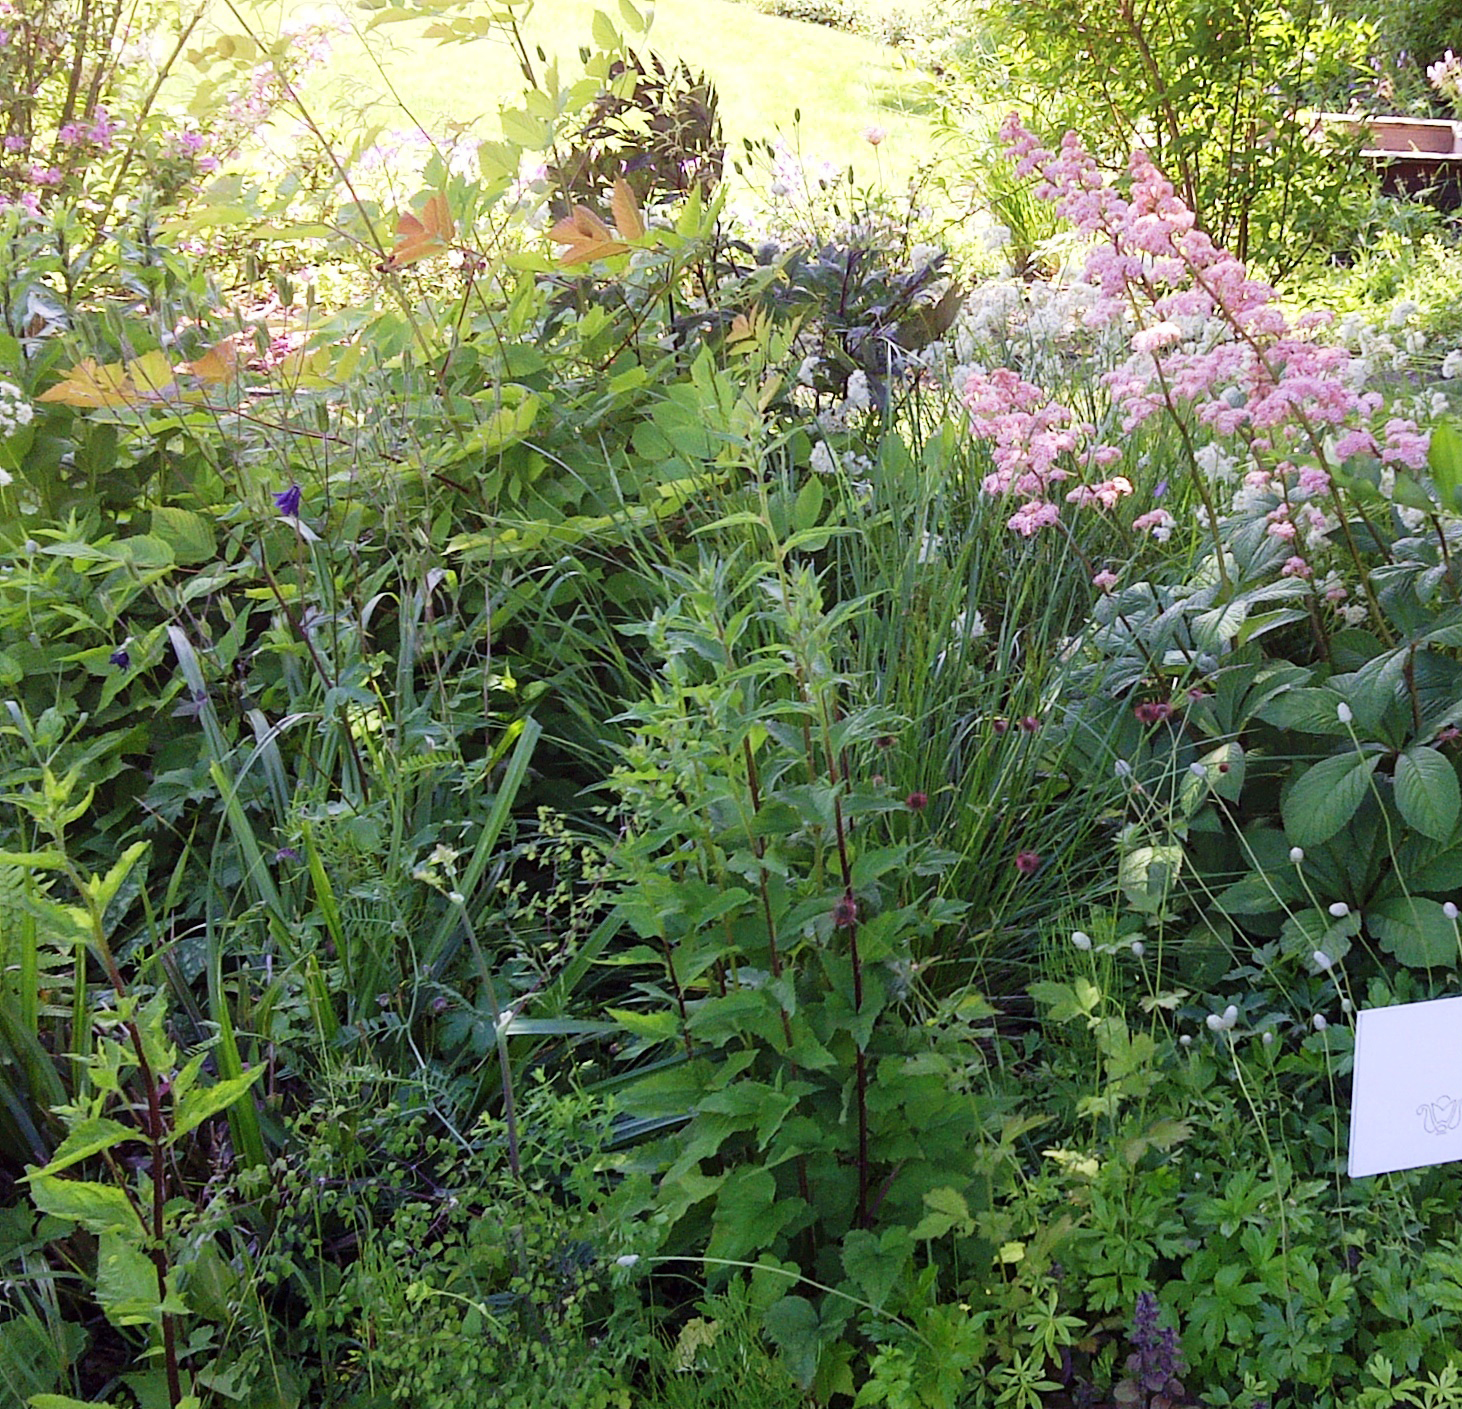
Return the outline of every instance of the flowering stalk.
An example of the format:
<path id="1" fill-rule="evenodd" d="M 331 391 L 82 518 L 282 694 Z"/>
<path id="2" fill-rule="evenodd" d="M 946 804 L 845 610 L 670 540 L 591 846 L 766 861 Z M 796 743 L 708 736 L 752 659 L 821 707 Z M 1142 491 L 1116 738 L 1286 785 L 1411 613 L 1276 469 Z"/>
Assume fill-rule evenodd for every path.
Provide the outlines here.
<path id="1" fill-rule="evenodd" d="M 1093 295 L 1084 321 L 1091 328 L 1123 328 L 1131 355 L 1102 380 L 1127 437 L 1155 414 L 1164 413 L 1177 427 L 1225 590 L 1231 586 L 1210 479 L 1215 459 L 1248 466 L 1240 494 L 1273 496 L 1280 504 L 1268 514 L 1267 536 L 1294 546 L 1282 574 L 1306 580 L 1314 575 L 1309 555 L 1337 529 L 1358 572 L 1372 622 L 1383 637 L 1389 636 L 1337 494 L 1336 477 L 1352 456 L 1377 457 L 1384 468 L 1423 469 L 1429 440 L 1413 421 L 1393 416 L 1382 421 L 1383 397 L 1355 387 L 1357 366 L 1346 347 L 1319 343 L 1313 334 L 1329 317 L 1312 313 L 1292 323 L 1279 308 L 1275 291 L 1196 227 L 1193 213 L 1144 151 L 1132 154 L 1126 195 L 1112 186 L 1072 133 L 1057 152 L 1048 151 L 1011 115 L 1001 131 L 1019 175 L 1041 177 L 1035 192 L 1092 241 L 1078 281 Z M 1121 451 L 1098 441 L 1095 427 L 1004 368 L 972 374 L 963 389 L 973 432 L 991 444 L 996 470 L 983 482 L 986 493 L 1020 493 L 1026 501 L 1008 522 L 1011 529 L 1028 536 L 1058 521 L 1057 489 L 1071 505 L 1110 508 L 1133 487 L 1124 475 L 1089 483 L 1121 458 Z M 1165 538 L 1175 522 L 1161 507 L 1140 515 L 1133 526 Z M 1231 461 L 1218 447 L 1224 439 L 1238 442 L 1240 458 Z M 1194 427 L 1207 427 L 1213 441 L 1200 447 Z"/>

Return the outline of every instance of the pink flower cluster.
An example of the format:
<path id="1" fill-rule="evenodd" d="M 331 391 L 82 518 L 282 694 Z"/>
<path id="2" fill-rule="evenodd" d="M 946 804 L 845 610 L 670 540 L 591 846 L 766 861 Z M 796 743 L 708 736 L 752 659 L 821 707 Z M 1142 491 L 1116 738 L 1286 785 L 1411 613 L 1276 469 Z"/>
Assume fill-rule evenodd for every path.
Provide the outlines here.
<path id="1" fill-rule="evenodd" d="M 1093 293 L 1085 317 L 1089 326 L 1128 329 L 1129 358 L 1104 380 L 1125 435 L 1162 411 L 1242 444 L 1249 489 L 1276 493 L 1285 511 L 1269 525 L 1273 536 L 1294 539 L 1290 492 L 1307 501 L 1330 493 L 1330 471 L 1354 454 L 1375 455 L 1384 463 L 1420 468 L 1426 461 L 1428 438 L 1412 421 L 1394 418 L 1373 429 L 1383 398 L 1353 389 L 1348 350 L 1314 339 L 1325 314 L 1289 321 L 1271 288 L 1196 228 L 1194 216 L 1144 151 L 1131 155 L 1126 193 L 1111 185 L 1074 134 L 1067 134 L 1058 153 L 1045 149 L 1012 113 L 1001 131 L 1019 174 L 1040 176 L 1036 191 L 1092 241 L 1080 278 Z M 1068 502 L 1110 509 L 1133 488 L 1122 476 L 1088 484 L 1091 469 L 1116 463 L 1119 450 L 1094 443 L 1095 429 L 1013 373 L 1002 369 L 972 376 L 963 391 L 974 434 L 991 443 L 996 469 L 984 482 L 986 492 L 1027 497 L 1009 525 L 1026 535 L 1060 517 L 1049 497 L 1057 482 L 1077 476 L 1084 482 L 1064 494 Z M 1134 526 L 1162 538 L 1173 530 L 1172 515 L 1157 509 L 1139 516 Z M 1297 555 L 1283 569 L 1291 576 L 1308 576 L 1308 565 Z"/>
<path id="2" fill-rule="evenodd" d="M 965 384 L 964 395 L 974 433 L 993 444 L 992 458 L 997 468 L 981 482 L 985 492 L 992 495 L 1019 494 L 1029 501 L 1009 520 L 1009 528 L 1028 536 L 1060 517 L 1058 511 L 1045 497 L 1057 484 L 1078 472 L 1073 466 L 1104 466 L 1120 459 L 1121 452 L 1112 446 L 1087 444 L 1095 434 L 1095 426 L 1077 420 L 1073 411 L 1008 369 L 1000 368 L 990 373 L 974 372 Z M 1109 507 L 1132 488 L 1129 481 L 1118 478 L 1096 486 L 1081 485 L 1066 497 L 1075 502 L 1099 501 Z"/>

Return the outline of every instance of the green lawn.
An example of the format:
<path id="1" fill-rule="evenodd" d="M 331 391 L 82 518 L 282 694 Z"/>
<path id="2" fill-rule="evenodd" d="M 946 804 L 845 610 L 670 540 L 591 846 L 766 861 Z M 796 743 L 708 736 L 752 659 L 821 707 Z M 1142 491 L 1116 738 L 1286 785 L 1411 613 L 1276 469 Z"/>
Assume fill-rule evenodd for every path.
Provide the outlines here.
<path id="1" fill-rule="evenodd" d="M 795 142 L 795 114 L 800 111 L 803 156 L 853 166 L 861 183 L 878 180 L 897 189 L 932 150 L 930 123 L 916 111 L 918 74 L 902 66 L 895 51 L 858 36 L 767 15 L 728 0 L 662 0 L 656 8 L 649 46 L 666 57 L 682 58 L 711 74 L 719 92 L 724 130 L 735 156 L 743 138 L 773 137 L 780 131 Z M 448 124 L 462 124 L 487 137 L 498 136 L 497 111 L 518 101 L 523 80 L 506 45 L 494 39 L 447 47 L 419 37 L 419 26 L 403 23 L 337 36 L 329 64 L 306 83 L 305 98 L 340 117 L 364 113 L 369 120 L 396 127 L 418 123 L 432 133 Z M 537 0 L 523 26 L 530 43 L 561 60 L 567 73 L 577 66 L 577 49 L 588 43 L 594 9 L 616 10 L 608 0 Z M 286 2 L 251 6 L 263 33 L 314 8 Z M 863 138 L 864 129 L 875 124 L 887 130 L 888 138 L 876 155 Z M 237 31 L 237 22 L 220 6 L 220 26 Z M 348 12 L 354 24 L 367 17 L 357 10 Z"/>

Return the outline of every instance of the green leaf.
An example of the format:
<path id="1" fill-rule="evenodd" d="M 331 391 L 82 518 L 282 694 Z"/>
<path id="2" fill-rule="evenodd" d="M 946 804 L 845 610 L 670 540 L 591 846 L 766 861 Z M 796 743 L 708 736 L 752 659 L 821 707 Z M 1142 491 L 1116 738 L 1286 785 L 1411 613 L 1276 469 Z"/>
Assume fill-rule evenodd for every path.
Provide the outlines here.
<path id="1" fill-rule="evenodd" d="M 96 1298 L 108 1320 L 119 1329 L 137 1325 L 159 1325 L 161 1321 L 158 1293 L 157 1270 L 152 1261 L 128 1238 L 110 1230 L 100 1236 L 97 1255 Z"/>
<path id="2" fill-rule="evenodd" d="M 157 506 L 151 510 L 151 534 L 167 544 L 177 562 L 183 564 L 192 564 L 210 561 L 216 556 L 216 540 L 211 522 L 201 514 L 190 510 L 168 506 Z"/>
<path id="3" fill-rule="evenodd" d="M 261 1064 L 241 1076 L 220 1080 L 209 1087 L 187 1091 L 176 1107 L 170 1142 L 175 1142 L 211 1117 L 225 1110 L 244 1095 L 263 1074 L 264 1068 Z"/>
<path id="4" fill-rule="evenodd" d="M 49 1163 L 38 1174 L 53 1175 L 91 1156 L 125 1141 L 142 1139 L 136 1130 L 111 1119 L 98 1116 L 79 1121 L 72 1125 L 67 1135 Z"/>
<path id="5" fill-rule="evenodd" d="M 503 132 L 508 141 L 526 149 L 535 151 L 548 147 L 551 136 L 551 128 L 548 123 L 533 118 L 524 111 L 515 109 L 504 109 L 500 115 Z"/>
<path id="6" fill-rule="evenodd" d="M 48 1393 L 31 1395 L 26 1402 L 28 1409 L 116 1409 L 111 1401 L 84 1401 L 60 1394 Z"/>
<path id="7" fill-rule="evenodd" d="M 150 843 L 140 840 L 128 847 L 103 877 L 92 877 L 87 884 L 87 888 L 99 909 L 104 911 L 117 896 L 135 864 L 149 848 Z"/>
<path id="8" fill-rule="evenodd" d="M 771 1245 L 783 1226 L 806 1208 L 801 1199 L 777 1196 L 776 1182 L 771 1172 L 758 1166 L 742 1165 L 728 1174 L 718 1193 L 706 1258 L 712 1266 L 717 1259 L 739 1260 Z"/>
<path id="9" fill-rule="evenodd" d="M 1429 513 L 1435 512 L 1436 506 L 1424 489 L 1416 480 L 1403 472 L 1397 472 L 1395 476 L 1392 497 L 1395 502 L 1418 511 Z"/>
<path id="10" fill-rule="evenodd" d="M 1456 962 L 1459 953 L 1456 926 L 1446 915 L 1440 903 L 1429 898 L 1396 896 L 1378 902 L 1368 907 L 1364 916 L 1367 927 L 1376 937 L 1383 948 L 1403 964 L 1416 968 L 1440 966 Z"/>
<path id="11" fill-rule="evenodd" d="M 1313 953 L 1322 952 L 1335 962 L 1342 961 L 1350 950 L 1350 941 L 1360 932 L 1360 917 L 1352 911 L 1337 920 L 1324 911 L 1307 909 L 1287 916 L 1281 930 L 1281 945 L 1285 953 L 1294 955 L 1309 963 L 1313 972 Z"/>
<path id="12" fill-rule="evenodd" d="M 1265 703 L 1256 713 L 1256 717 L 1278 728 L 1299 730 L 1303 732 L 1342 736 L 1348 731 L 1338 717 L 1337 708 L 1341 701 L 1336 693 L 1328 689 L 1313 687 L 1298 687 L 1286 690 Z"/>
<path id="13" fill-rule="evenodd" d="M 1089 1018 L 1101 1001 L 1101 991 L 1089 980 L 1081 976 L 1071 985 L 1050 981 L 1039 981 L 1028 986 L 1029 995 L 1050 1009 L 1047 1016 L 1053 1022 L 1068 1021 L 1078 1017 Z"/>
<path id="14" fill-rule="evenodd" d="M 141 1220 L 123 1188 L 110 1185 L 65 1179 L 37 1170 L 27 1173 L 26 1180 L 30 1185 L 32 1201 L 41 1212 L 77 1223 L 94 1233 L 123 1230 L 136 1234 L 142 1231 Z"/>
<path id="15" fill-rule="evenodd" d="M 1369 790 L 1371 777 L 1380 760 L 1377 755 L 1348 752 L 1324 759 L 1312 767 L 1296 782 L 1283 799 L 1281 808 L 1286 835 L 1293 844 L 1303 847 L 1316 846 L 1330 839 L 1351 820 Z"/>
<path id="16" fill-rule="evenodd" d="M 1395 800 L 1402 815 L 1409 825 L 1434 840 L 1447 841 L 1453 834 L 1462 806 L 1462 795 L 1455 770 L 1443 754 L 1431 746 L 1415 745 L 1398 758 L 1395 769 Z"/>
<path id="17" fill-rule="evenodd" d="M 942 1186 L 923 1193 L 923 1202 L 928 1211 L 912 1232 L 914 1239 L 925 1240 L 941 1238 L 956 1228 L 966 1236 L 973 1233 L 976 1225 L 964 1196 L 954 1187 Z"/>
<path id="18" fill-rule="evenodd" d="M 595 44 L 602 50 L 614 50 L 620 47 L 622 40 L 609 17 L 602 11 L 594 11 L 591 24 L 591 33 Z"/>
<path id="19" fill-rule="evenodd" d="M 814 476 L 810 478 L 796 497 L 793 512 L 793 524 L 798 531 L 807 531 L 812 529 L 819 523 L 825 504 L 825 495 L 820 479 Z"/>
<path id="20" fill-rule="evenodd" d="M 607 1009 L 608 1016 L 635 1036 L 650 1042 L 673 1040 L 680 1036 L 680 1021 L 678 1015 L 671 1011 L 644 1013 L 623 1009 Z"/>
<path id="21" fill-rule="evenodd" d="M 876 1309 L 881 1309 L 910 1264 L 914 1246 L 914 1238 L 907 1229 L 896 1226 L 886 1229 L 881 1237 L 863 1229 L 854 1229 L 845 1236 L 841 1253 L 844 1269 L 865 1300 Z"/>
<path id="22" fill-rule="evenodd" d="M 1458 496 L 1462 488 L 1462 431 L 1455 421 L 1447 420 L 1435 424 L 1431 431 L 1428 454 L 1428 464 L 1444 504 L 1451 509 L 1462 508 L 1462 497 Z"/>
<path id="23" fill-rule="evenodd" d="M 790 1374 L 804 1389 L 812 1384 L 820 1351 L 819 1320 L 816 1308 L 805 1298 L 789 1294 L 772 1304 L 764 1314 L 763 1323 L 766 1333 L 777 1347 Z"/>

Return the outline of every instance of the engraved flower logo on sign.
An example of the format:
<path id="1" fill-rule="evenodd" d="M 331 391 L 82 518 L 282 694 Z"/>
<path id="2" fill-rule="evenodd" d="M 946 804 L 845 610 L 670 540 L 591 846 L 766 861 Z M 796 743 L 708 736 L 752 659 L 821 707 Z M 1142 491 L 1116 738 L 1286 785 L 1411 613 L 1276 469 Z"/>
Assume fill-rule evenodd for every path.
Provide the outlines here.
<path id="1" fill-rule="evenodd" d="M 1421 1118 L 1424 1130 L 1429 1134 L 1443 1135 L 1462 1126 L 1462 1100 L 1444 1095 L 1434 1102 L 1420 1104 L 1417 1108 L 1417 1115 Z"/>

